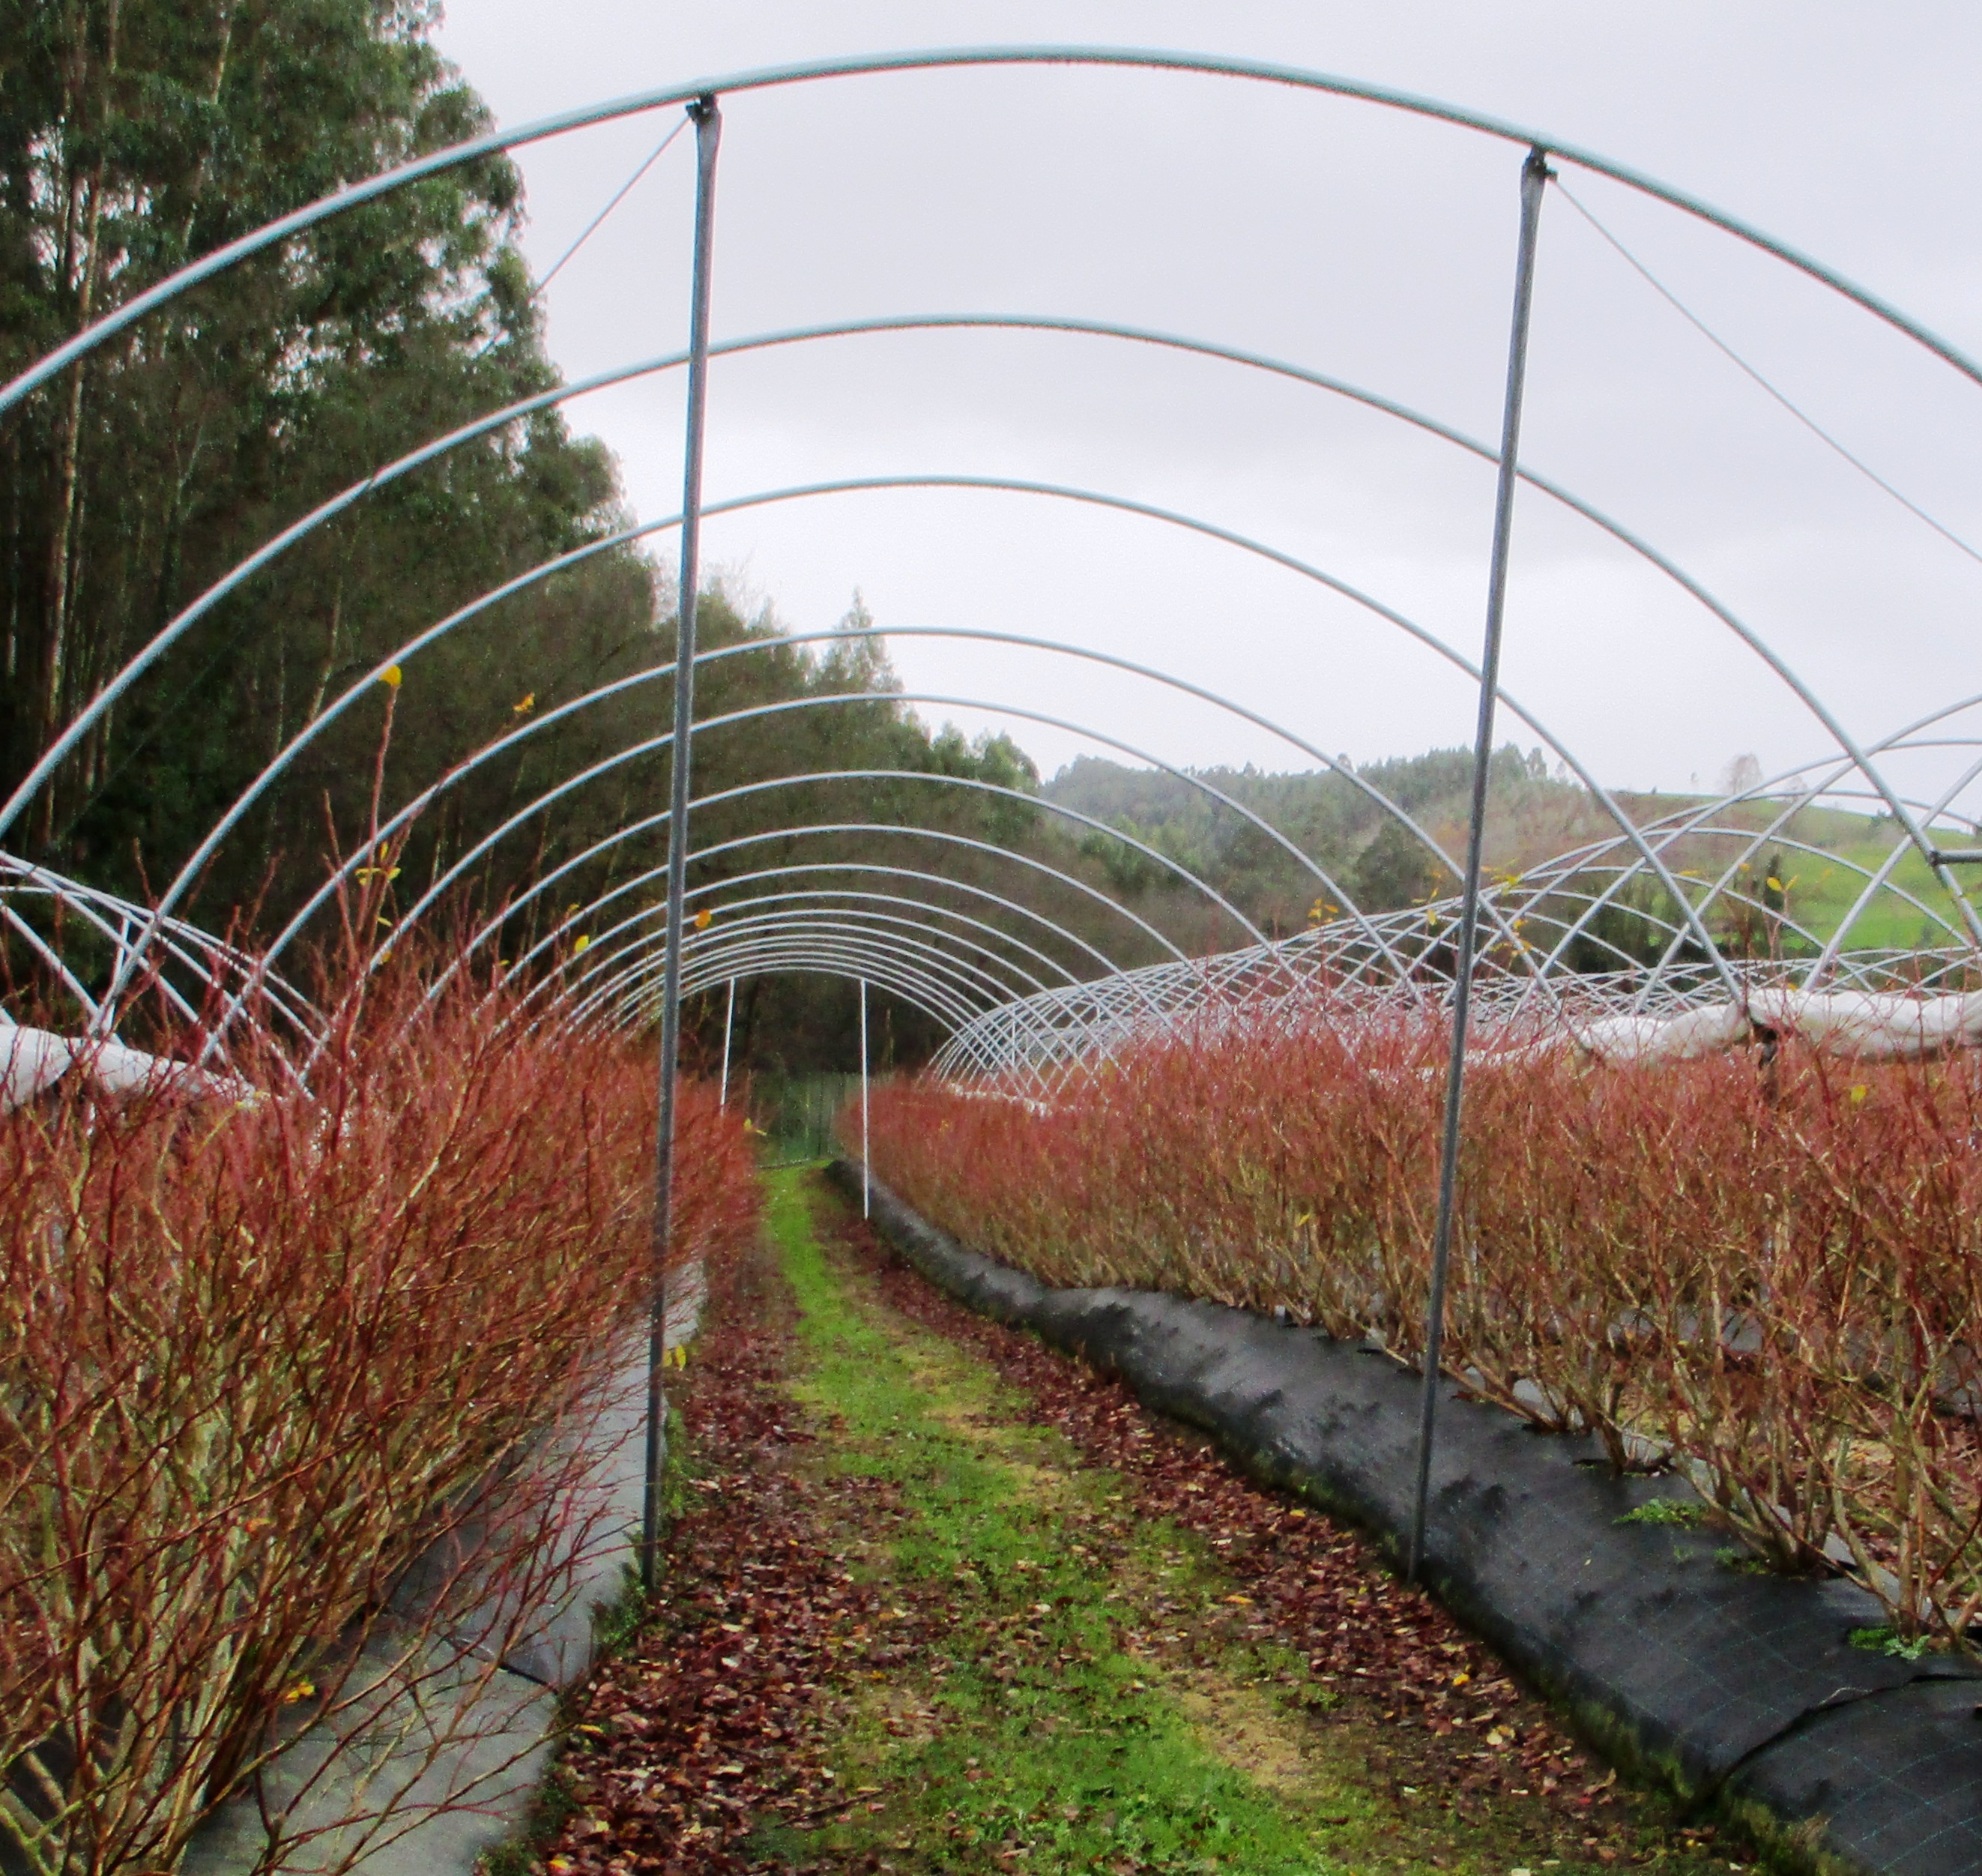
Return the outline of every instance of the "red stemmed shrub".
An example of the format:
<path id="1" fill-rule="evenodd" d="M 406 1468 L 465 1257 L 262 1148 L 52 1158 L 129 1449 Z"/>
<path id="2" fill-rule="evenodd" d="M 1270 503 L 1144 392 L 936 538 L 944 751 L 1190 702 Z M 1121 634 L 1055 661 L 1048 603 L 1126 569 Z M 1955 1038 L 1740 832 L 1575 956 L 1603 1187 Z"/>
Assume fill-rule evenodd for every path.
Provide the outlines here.
<path id="1" fill-rule="evenodd" d="M 1967 1644 L 1982 1591 L 1982 1068 L 1974 1059 L 1870 1067 L 1788 1050 L 1770 1066 L 1745 1053 L 1627 1067 L 1594 1066 L 1567 1052 L 1509 1053 L 1470 1069 L 1446 1349 L 1450 1370 L 1473 1390 L 1550 1427 L 1593 1431 L 1620 1466 L 1666 1457 L 1687 1470 L 1751 1549 L 1786 1569 L 1848 1567 L 1884 1599 L 1895 1627 Z M 1139 1046 L 1073 1077 L 1048 1104 L 923 1080 L 877 1090 L 871 1112 L 876 1172 L 924 1214 L 965 1240 L 1056 1284 L 1128 1283 L 1292 1314 L 1341 1337 L 1371 1337 L 1412 1364 L 1422 1351 L 1449 1030 L 1433 1020 L 1359 1015 L 1269 1027 L 1224 1021 Z"/>
<path id="2" fill-rule="evenodd" d="M 526 1030 L 502 995 L 456 988 L 429 1006 L 410 966 L 346 1002 L 300 1092 L 235 1107 L 142 1097 L 108 1108 L 77 1090 L 0 1118 L 0 1835 L 10 1864 L 48 1874 L 172 1868 L 200 1818 L 256 1772 L 287 1722 L 365 1719 L 395 1674 L 460 1690 L 492 1651 L 449 1641 L 449 1587 L 522 1607 L 558 1520 L 574 1441 L 556 1436 L 596 1400 L 606 1367 L 639 1337 L 648 1286 L 655 1101 L 651 1063 L 613 1043 Z M 682 1099 L 676 1256 L 724 1257 L 754 1228 L 755 1170 L 741 1127 L 695 1085 Z M 406 1614 L 406 1572 L 450 1533 L 473 1532 L 447 1583 Z M 293 1090 L 293 1080 L 251 1055 L 242 1066 L 264 1088 Z"/>

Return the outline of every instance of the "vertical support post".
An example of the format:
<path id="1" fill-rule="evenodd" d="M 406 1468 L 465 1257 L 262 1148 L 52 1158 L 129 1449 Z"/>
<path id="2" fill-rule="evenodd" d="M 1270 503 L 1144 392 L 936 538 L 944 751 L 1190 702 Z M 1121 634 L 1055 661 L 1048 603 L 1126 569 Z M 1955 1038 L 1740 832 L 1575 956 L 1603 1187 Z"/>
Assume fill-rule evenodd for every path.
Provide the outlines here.
<path id="1" fill-rule="evenodd" d="M 1464 1071 L 1475 956 L 1489 763 L 1492 750 L 1539 218 L 1548 171 L 1545 152 L 1538 146 L 1531 149 L 1521 172 L 1520 232 L 1480 679 L 1466 861 L 1456 944 L 1451 1045 L 1446 1095 L 1424 1357 L 1414 1497 L 1406 1574 L 1414 1582 L 1423 1557 L 1460 1148 Z"/>
<path id="2" fill-rule="evenodd" d="M 118 913 L 115 940 L 116 966 L 111 983 L 112 990 L 117 990 L 131 980 L 136 957 L 131 948 L 131 922 L 127 914 Z M 115 1016 L 120 999 L 107 991 L 96 1010 L 92 1012 L 85 1033 L 92 1038 L 114 1036 L 115 1026 Z"/>
<path id="3" fill-rule="evenodd" d="M 869 1078 L 866 980 L 859 980 L 859 1061 L 861 1088 L 861 1153 L 863 1174 L 863 1219 L 871 1217 L 871 1172 L 869 1169 Z"/>
<path id="4" fill-rule="evenodd" d="M 669 1249 L 679 1043 L 683 917 L 691 765 L 694 671 L 716 169 L 721 121 L 714 96 L 706 94 L 688 108 L 697 133 L 697 171 L 672 739 L 662 1034 L 658 1067 L 659 1120 L 656 1152 L 641 1571 L 643 1591 L 650 1599 L 658 1589 L 666 1400 L 666 1263 Z"/>
<path id="5" fill-rule="evenodd" d="M 736 996 L 736 980 L 733 976 L 728 983 L 719 1087 L 719 1107 L 726 1113 Z"/>

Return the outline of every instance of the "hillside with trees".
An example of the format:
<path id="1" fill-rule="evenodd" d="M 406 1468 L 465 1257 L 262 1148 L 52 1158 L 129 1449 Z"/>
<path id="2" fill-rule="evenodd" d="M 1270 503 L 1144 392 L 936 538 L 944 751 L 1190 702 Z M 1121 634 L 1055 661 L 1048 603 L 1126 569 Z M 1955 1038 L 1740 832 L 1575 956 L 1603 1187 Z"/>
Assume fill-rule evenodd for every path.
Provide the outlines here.
<path id="1" fill-rule="evenodd" d="M 1393 799 L 1455 860 L 1463 856 L 1473 763 L 1470 750 L 1451 749 L 1320 771 L 1286 773 L 1213 768 L 1194 774 L 1283 834 L 1366 911 L 1399 909 L 1456 890 L 1456 879 L 1376 799 Z M 1083 756 L 1059 772 L 1046 787 L 1046 797 L 1097 818 L 1198 873 L 1243 908 L 1271 936 L 1304 928 L 1317 906 L 1326 916 L 1339 908 L 1310 870 L 1252 823 L 1181 777 Z M 1551 770 L 1539 748 L 1526 755 L 1510 744 L 1496 752 L 1490 772 L 1488 864 L 1518 870 L 1605 833 L 1611 823 L 1581 786 Z M 1123 889 L 1170 897 L 1180 890 L 1162 878 L 1163 870 L 1125 844 L 1092 833 L 1081 843 Z"/>
<path id="2" fill-rule="evenodd" d="M 1043 796 L 1099 819 L 1129 839 L 1089 832 L 1073 845 L 1156 923 L 1183 930 L 1202 923 L 1203 897 L 1139 846 L 1195 872 L 1272 936 L 1284 936 L 1340 911 L 1336 896 L 1285 846 L 1194 783 L 1206 783 L 1284 835 L 1366 911 L 1397 910 L 1456 892 L 1457 880 L 1370 792 L 1389 796 L 1456 861 L 1464 853 L 1473 769 L 1470 750 L 1447 749 L 1324 770 L 1286 773 L 1216 768 L 1193 772 L 1192 779 L 1083 756 L 1046 783 Z M 1820 938 L 1834 932 L 1898 837 L 1890 818 L 1823 803 L 1797 808 L 1791 794 L 1760 795 L 1716 811 L 1709 827 L 1679 836 L 1666 852 L 1673 873 L 1711 881 L 1731 865 L 1748 907 L 1730 902 L 1716 914 L 1716 940 L 1733 956 L 1797 949 L 1802 941 L 1781 935 L 1778 916 L 1786 913 Z M 1611 814 L 1564 769 L 1507 744 L 1491 759 L 1484 858 L 1489 875 L 1511 876 L 1617 833 Z M 1661 945 L 1640 913 L 1671 918 L 1675 909 L 1653 881 L 1636 883 L 1597 916 L 1605 946 L 1571 945 L 1571 967 L 1594 969 Z M 1855 945 L 1906 947 L 1936 942 L 1919 910 L 1890 896 L 1852 928 Z M 1707 797 L 1626 791 L 1614 796 L 1622 812 L 1639 827 L 1707 807 Z M 1946 897 L 1917 854 L 1909 851 L 1891 873 L 1894 886 L 1927 906 Z M 1740 860 L 1755 833 L 1773 830 L 1757 854 Z"/>

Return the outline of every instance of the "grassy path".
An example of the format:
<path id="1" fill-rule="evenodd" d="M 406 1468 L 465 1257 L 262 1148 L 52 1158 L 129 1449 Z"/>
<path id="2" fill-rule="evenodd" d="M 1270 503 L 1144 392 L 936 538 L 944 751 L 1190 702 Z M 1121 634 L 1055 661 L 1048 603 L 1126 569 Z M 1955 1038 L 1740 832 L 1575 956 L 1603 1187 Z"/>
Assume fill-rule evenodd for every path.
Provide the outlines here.
<path id="1" fill-rule="evenodd" d="M 844 1475 L 882 1484 L 906 1514 L 889 1542 L 867 1544 L 861 1562 L 902 1593 L 895 1607 L 927 1637 L 916 1661 L 850 1701 L 840 1746 L 847 1780 L 876 1788 L 868 1806 L 833 1828 L 834 1848 L 885 1849 L 903 1868 L 1285 1871 L 1413 1868 L 1486 1871 L 1573 1866 L 1559 1848 L 1560 1821 L 1533 1801 L 1455 1808 L 1440 1794 L 1398 1783 L 1374 1764 L 1369 1727 L 1343 1717 L 1343 1697 L 1313 1676 L 1307 1657 L 1254 1631 L 1246 1598 L 1203 1542 L 1167 1520 L 1145 1520 L 1122 1474 L 1091 1464 L 1056 1432 L 1026 1424 L 1009 1391 L 983 1361 L 893 1310 L 853 1259 L 828 1254 L 812 1214 L 835 1200 L 788 1178 L 776 1190 L 771 1225 L 799 1305 L 805 1366 L 799 1397 L 837 1435 L 824 1458 Z M 1676 1832 L 1631 1848 L 1672 1871 L 1730 1866 Z"/>
<path id="2" fill-rule="evenodd" d="M 1086 1470 L 1052 1435 L 1013 1424 L 995 1379 L 981 1363 L 889 1314 L 851 1268 L 828 1263 L 802 1190 L 788 1183 L 777 1193 L 772 1224 L 798 1300 L 809 1367 L 799 1397 L 839 1430 L 829 1461 L 846 1475 L 886 1482 L 909 1514 L 890 1545 L 868 1547 L 864 1566 L 886 1574 L 913 1603 L 927 1644 L 913 1667 L 853 1701 L 843 1745 L 849 1778 L 876 1788 L 880 1802 L 836 1828 L 836 1848 L 879 1844 L 951 1868 L 1004 1867 L 1020 1854 L 1036 1869 L 1309 1870 L 1329 1838 L 1362 1838 L 1373 1820 L 1358 1793 L 1316 1789 L 1282 1717 L 1256 1687 L 1266 1661 L 1230 1661 L 1227 1673 L 1174 1677 L 1119 1645 L 1123 1617 L 1158 1602 L 1204 1601 L 1208 1591 L 1173 1531 L 1133 1524 L 1114 1475 Z"/>
<path id="3" fill-rule="evenodd" d="M 861 1232 L 814 1177 L 774 1175 L 768 1227 L 777 1256 L 739 1307 L 759 1324 L 718 1321 L 688 1397 L 694 1454 L 676 1541 L 678 1604 L 633 1653 L 605 1671 L 562 1774 L 561 1828 L 532 1861 L 547 1876 L 629 1872 L 1156 1873 L 1450 1871 L 1474 1876 L 1572 1875 L 1631 1865 L 1686 1876 L 1743 1868 L 1748 1859 L 1607 1781 L 1441 1616 L 1364 1566 L 1357 1541 L 1255 1490 L 1102 1384 L 1076 1380 L 1038 1346 L 944 1316 L 955 1307 L 860 1250 Z M 1292 1625 L 1265 1571 L 1332 1578 L 1328 1642 Z M 1376 1684 L 1405 1652 L 1439 1691 L 1410 1708 Z M 1042 1403 L 1079 1392 L 1088 1431 L 1069 1437 Z M 1245 1520 L 1260 1517 L 1283 1541 L 1252 1544 Z M 1114 1440 L 1121 1463 L 1099 1463 L 1096 1440 Z"/>

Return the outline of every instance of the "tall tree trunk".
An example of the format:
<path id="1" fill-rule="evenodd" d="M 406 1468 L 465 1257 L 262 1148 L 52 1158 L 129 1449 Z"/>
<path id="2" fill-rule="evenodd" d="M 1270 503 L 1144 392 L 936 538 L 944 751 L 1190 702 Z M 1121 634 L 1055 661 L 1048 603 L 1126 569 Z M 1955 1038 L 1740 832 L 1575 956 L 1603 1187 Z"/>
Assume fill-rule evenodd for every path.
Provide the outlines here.
<path id="1" fill-rule="evenodd" d="M 10 699 L 16 696 L 20 673 L 22 629 L 20 562 L 22 543 L 21 491 L 23 467 L 18 426 L 6 435 L 6 472 L 8 495 L 7 525 L 8 586 L 3 643 L 0 643 L 0 684 Z M 5 714 L 9 719 L 14 715 L 11 705 Z M 11 750 L 11 734 L 5 746 Z"/>
<path id="2" fill-rule="evenodd" d="M 58 424 L 55 513 L 46 560 L 44 635 L 39 699 L 39 740 L 43 748 L 57 736 L 64 721 L 81 431 L 87 367 L 80 364 L 71 372 Z M 108 150 L 102 121 L 110 112 L 109 86 L 116 73 L 121 0 L 109 0 L 100 112 L 88 112 L 83 95 L 88 59 L 86 32 L 78 32 L 76 76 L 71 97 L 72 122 L 79 138 L 94 115 L 97 148 L 93 169 L 86 184 L 72 176 L 63 257 L 68 279 L 77 280 L 75 331 L 86 329 L 93 315 L 102 267 L 101 237 Z M 52 834 L 55 807 L 55 789 L 45 786 L 37 803 L 36 843 L 45 846 Z M 78 195 L 85 204 L 80 256 L 75 252 L 75 227 Z"/>
<path id="3" fill-rule="evenodd" d="M 235 12 L 232 0 L 224 0 L 219 15 L 219 39 L 207 93 L 208 105 L 215 116 L 215 126 L 201 156 L 190 187 L 187 209 L 179 238 L 179 255 L 181 265 L 191 259 L 191 241 L 198 210 L 209 180 L 218 139 L 218 115 L 229 60 Z"/>

